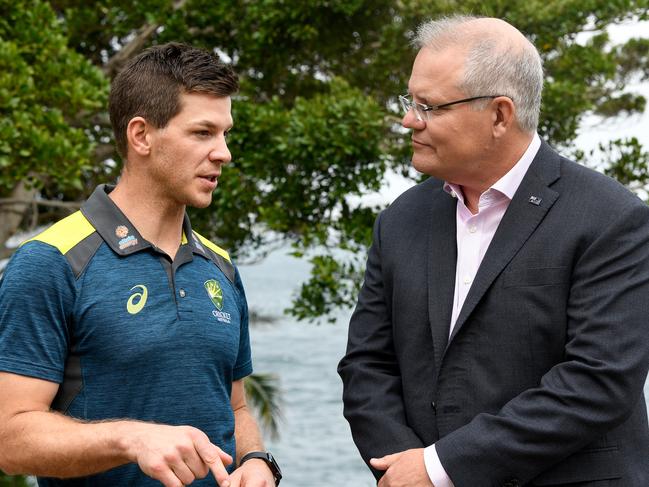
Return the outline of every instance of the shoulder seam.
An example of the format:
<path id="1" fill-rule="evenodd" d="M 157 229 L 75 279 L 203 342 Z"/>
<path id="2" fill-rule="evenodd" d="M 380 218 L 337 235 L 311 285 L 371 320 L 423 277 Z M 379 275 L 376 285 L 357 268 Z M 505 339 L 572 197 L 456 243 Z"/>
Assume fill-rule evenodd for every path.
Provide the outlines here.
<path id="1" fill-rule="evenodd" d="M 64 255 L 90 235 L 97 231 L 79 210 L 71 215 L 55 223 L 37 235 L 20 244 L 22 245 L 32 241 L 38 241 L 47 244 L 56 248 Z"/>
<path id="2" fill-rule="evenodd" d="M 212 251 L 224 258 L 230 263 L 232 263 L 228 252 L 204 237 L 194 230 L 193 231 L 194 235 L 199 238 L 200 242 L 207 247 Z"/>

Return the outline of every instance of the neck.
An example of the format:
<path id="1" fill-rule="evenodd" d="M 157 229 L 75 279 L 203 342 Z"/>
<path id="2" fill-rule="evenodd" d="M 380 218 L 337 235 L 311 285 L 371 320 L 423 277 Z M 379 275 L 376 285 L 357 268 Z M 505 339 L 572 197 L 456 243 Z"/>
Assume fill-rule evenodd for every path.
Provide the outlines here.
<path id="1" fill-rule="evenodd" d="M 116 204 L 143 237 L 148 241 L 165 252 L 173 259 L 181 243 L 183 218 L 185 213 L 185 206 L 174 202 L 168 198 L 161 197 L 151 190 L 151 185 L 138 184 L 135 179 L 123 174 L 114 190 L 109 194 L 109 198 Z"/>
<path id="2" fill-rule="evenodd" d="M 484 161 L 481 167 L 489 169 L 480 173 L 481 178 L 477 179 L 475 183 L 467 185 L 462 185 L 461 184 L 466 206 L 475 215 L 478 211 L 478 207 L 479 199 L 482 194 L 511 170 L 522 157 L 529 146 L 535 134 L 519 132 L 516 136 L 508 139 L 493 147 L 492 150 L 485 154 Z"/>

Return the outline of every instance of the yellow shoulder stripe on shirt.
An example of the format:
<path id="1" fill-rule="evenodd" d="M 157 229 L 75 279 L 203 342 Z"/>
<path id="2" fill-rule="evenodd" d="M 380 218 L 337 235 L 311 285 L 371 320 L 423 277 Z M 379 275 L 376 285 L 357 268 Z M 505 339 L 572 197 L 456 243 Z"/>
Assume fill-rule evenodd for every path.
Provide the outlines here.
<path id="1" fill-rule="evenodd" d="M 207 247 L 214 252 L 223 257 L 229 262 L 231 263 L 231 260 L 227 251 L 218 246 L 207 239 L 201 235 L 194 231 L 194 233 L 199 239 L 202 244 Z"/>
<path id="2" fill-rule="evenodd" d="M 31 241 L 39 241 L 54 246 L 63 254 L 65 254 L 76 245 L 96 230 L 79 210 L 71 215 L 57 222 L 39 234 L 21 244 L 23 245 Z"/>

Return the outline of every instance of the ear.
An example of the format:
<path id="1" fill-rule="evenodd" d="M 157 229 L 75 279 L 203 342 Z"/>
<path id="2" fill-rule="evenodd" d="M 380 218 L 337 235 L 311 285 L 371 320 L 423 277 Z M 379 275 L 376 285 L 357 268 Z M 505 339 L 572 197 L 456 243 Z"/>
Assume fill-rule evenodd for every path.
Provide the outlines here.
<path id="1" fill-rule="evenodd" d="M 493 102 L 493 136 L 496 138 L 501 138 L 516 125 L 516 114 L 514 102 L 508 97 L 502 96 L 494 99 Z"/>
<path id="2" fill-rule="evenodd" d="M 151 127 L 143 117 L 138 116 L 131 119 L 128 124 L 126 131 L 128 146 L 129 150 L 140 156 L 148 156 L 151 151 L 151 147 L 149 138 L 149 134 Z"/>

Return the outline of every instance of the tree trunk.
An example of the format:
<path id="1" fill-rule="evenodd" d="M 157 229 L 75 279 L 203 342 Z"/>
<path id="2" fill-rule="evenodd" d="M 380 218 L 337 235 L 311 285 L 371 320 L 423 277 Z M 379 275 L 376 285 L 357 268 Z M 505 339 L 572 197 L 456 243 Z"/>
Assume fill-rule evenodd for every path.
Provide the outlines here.
<path id="1" fill-rule="evenodd" d="M 0 243 L 2 246 L 0 249 L 0 259 L 9 255 L 13 252 L 5 247 L 7 240 L 16 233 L 25 214 L 30 205 L 26 203 L 11 203 L 0 205 Z M 12 200 L 29 201 L 33 200 L 37 191 L 32 188 L 27 188 L 23 182 L 20 182 L 13 190 L 10 197 Z"/>

